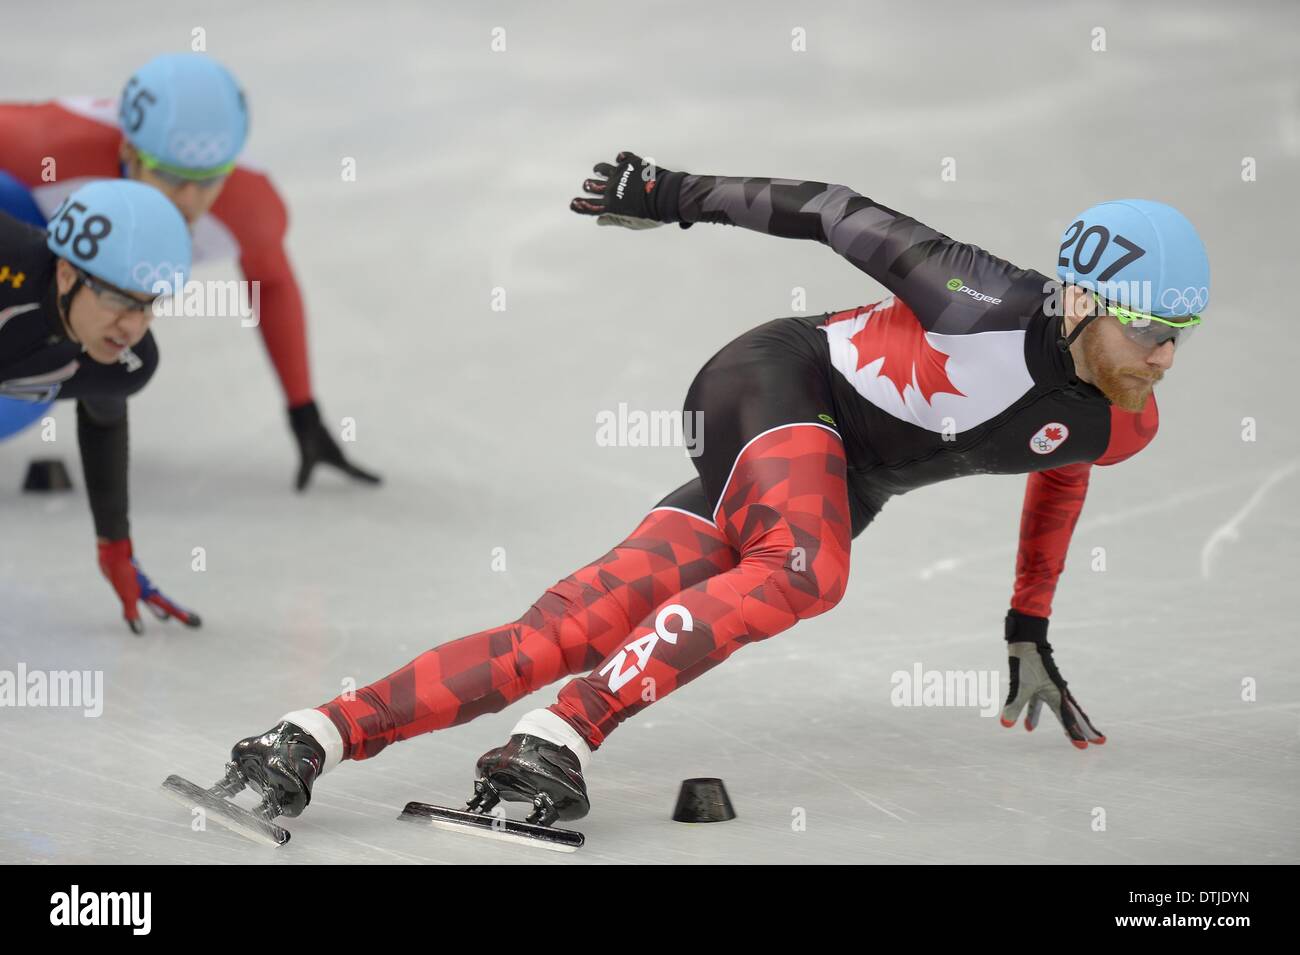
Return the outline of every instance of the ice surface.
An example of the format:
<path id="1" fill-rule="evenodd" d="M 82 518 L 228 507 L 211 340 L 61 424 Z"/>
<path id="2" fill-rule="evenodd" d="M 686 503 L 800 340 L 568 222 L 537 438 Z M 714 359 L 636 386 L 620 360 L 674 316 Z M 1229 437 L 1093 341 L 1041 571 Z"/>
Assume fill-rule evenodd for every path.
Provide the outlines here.
<path id="1" fill-rule="evenodd" d="M 1300 445 L 1295 434 L 1294 244 L 1300 128 L 1296 6 L 1102 5 L 908 6 L 662 3 L 631 32 L 607 33 L 601 5 L 360 5 L 226 5 L 197 14 L 173 6 L 62 3 L 57 28 L 35 18 L 8 19 L 0 88 L 10 100 L 117 91 L 135 65 L 205 29 L 208 49 L 240 74 L 252 103 L 251 156 L 272 171 L 293 211 L 290 247 L 307 299 L 317 394 L 328 419 L 356 418 L 355 456 L 388 476 L 378 492 L 326 475 L 302 498 L 289 490 L 295 460 L 278 389 L 255 332 L 230 319 L 159 320 L 162 369 L 131 407 L 133 535 L 144 566 L 168 593 L 203 613 L 201 632 L 152 624 L 142 640 L 129 635 L 96 568 L 70 405 L 60 405 L 55 448 L 77 475 L 78 492 L 49 500 L 17 493 L 27 459 L 52 452 L 33 432 L 0 446 L 0 668 L 103 670 L 106 702 L 100 719 L 65 709 L 0 709 L 0 862 L 786 862 L 1300 862 L 1297 815 L 1300 673 L 1295 607 Z M 1096 473 L 1052 615 L 1058 662 L 1109 744 L 1078 753 L 1049 716 L 1033 736 L 966 709 L 892 707 L 889 675 L 913 669 L 1006 668 L 1000 624 L 1010 595 L 1023 478 L 975 477 L 896 498 L 854 546 L 854 583 L 837 610 L 743 653 L 624 725 L 593 758 L 586 848 L 568 857 L 398 824 L 409 799 L 455 805 L 469 795 L 474 760 L 552 690 L 462 727 L 421 737 L 327 775 L 285 849 L 264 849 L 216 827 L 200 834 L 158 788 L 170 772 L 209 785 L 234 740 L 396 668 L 429 646 L 516 617 L 544 588 L 620 540 L 653 501 L 693 473 L 679 448 L 598 448 L 594 415 L 604 408 L 676 409 L 695 370 L 721 345 L 754 324 L 792 312 L 791 289 L 804 287 L 813 313 L 876 300 L 882 290 L 825 248 L 712 226 L 636 233 L 595 227 L 565 209 L 591 165 L 627 147 L 693 172 L 837 181 L 1023 265 L 1050 272 L 1066 217 L 1099 200 L 1135 194 L 1176 203 L 1202 229 L 1214 267 L 1214 302 L 1206 326 L 1160 387 L 1161 434 L 1136 459 Z M 740 817 L 724 825 L 687 827 L 668 820 L 680 779 L 724 777 Z M 807 29 L 808 53 L 789 50 L 796 27 Z M 343 157 L 356 159 L 357 182 L 340 181 Z M 507 312 L 490 310 L 493 288 L 507 289 Z M 493 27 L 505 28 L 506 52 L 490 52 Z M 194 547 L 206 548 L 207 571 L 190 571 Z M 940 180 L 944 157 L 956 159 L 957 181 Z M 1256 160 L 1258 181 L 1242 182 L 1244 157 Z M 1241 440 L 1245 417 L 1256 419 L 1258 441 Z M 1091 570 L 1095 547 L 1106 548 L 1106 572 Z M 1100 26 L 1109 51 L 1090 49 Z"/>

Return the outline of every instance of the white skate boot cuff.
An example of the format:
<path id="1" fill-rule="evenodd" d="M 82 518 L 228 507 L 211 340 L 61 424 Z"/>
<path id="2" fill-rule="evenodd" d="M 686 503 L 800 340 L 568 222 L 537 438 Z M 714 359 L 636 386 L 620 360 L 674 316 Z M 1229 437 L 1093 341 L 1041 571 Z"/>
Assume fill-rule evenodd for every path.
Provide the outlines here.
<path id="1" fill-rule="evenodd" d="M 308 709 L 290 712 L 282 717 L 282 721 L 290 722 L 308 732 L 325 751 L 325 760 L 321 773 L 328 771 L 342 762 L 344 747 L 342 738 L 337 728 L 328 716 L 316 709 Z"/>
<path id="2" fill-rule="evenodd" d="M 516 725 L 510 734 L 529 734 L 559 745 L 567 747 L 577 755 L 583 773 L 586 772 L 592 752 L 586 742 L 569 723 L 547 709 L 538 709 L 526 713 Z"/>

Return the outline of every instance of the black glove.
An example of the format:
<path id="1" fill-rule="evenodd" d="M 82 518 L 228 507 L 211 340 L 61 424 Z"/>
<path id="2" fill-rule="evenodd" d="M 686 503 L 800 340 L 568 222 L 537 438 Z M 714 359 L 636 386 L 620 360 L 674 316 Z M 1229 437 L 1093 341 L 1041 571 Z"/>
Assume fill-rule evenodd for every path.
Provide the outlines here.
<path id="1" fill-rule="evenodd" d="M 360 481 L 377 485 L 383 480 L 380 476 L 359 468 L 347 460 L 333 438 L 322 424 L 319 411 L 314 401 L 303 404 L 289 409 L 290 423 L 299 447 L 300 463 L 296 480 L 296 490 L 301 491 L 307 486 L 314 468 L 319 464 L 329 465 Z"/>
<path id="2" fill-rule="evenodd" d="M 1056 715 L 1072 745 L 1083 750 L 1089 743 L 1104 744 L 1107 739 L 1091 722 L 1073 696 L 1055 664 L 1051 647 L 1046 638 L 1048 619 L 1024 614 L 1012 609 L 1006 614 L 1005 635 L 1009 648 L 1010 688 L 1001 716 L 1003 727 L 1013 727 L 1021 711 L 1028 704 L 1024 725 L 1027 731 L 1032 731 L 1038 722 L 1042 706 L 1045 702 Z"/>
<path id="3" fill-rule="evenodd" d="M 677 173 L 651 164 L 629 151 L 621 151 L 613 163 L 598 163 L 592 168 L 598 177 L 584 180 L 582 187 L 588 196 L 571 199 L 570 209 L 577 213 L 597 217 L 597 225 L 615 225 L 633 229 L 646 229 L 678 221 L 677 198 L 685 173 Z M 680 223 L 683 229 L 694 223 Z"/>

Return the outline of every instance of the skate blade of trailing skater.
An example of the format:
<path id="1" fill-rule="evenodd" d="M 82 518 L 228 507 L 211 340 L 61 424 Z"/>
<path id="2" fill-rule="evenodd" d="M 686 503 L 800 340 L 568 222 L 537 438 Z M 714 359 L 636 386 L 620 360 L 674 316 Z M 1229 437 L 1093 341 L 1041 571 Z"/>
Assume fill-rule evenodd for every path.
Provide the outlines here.
<path id="1" fill-rule="evenodd" d="M 585 837 L 579 832 L 508 819 L 503 816 L 465 809 L 455 809 L 416 802 L 409 802 L 398 817 L 400 821 L 428 824 L 441 829 L 562 852 L 573 852 L 584 845 Z"/>
<path id="2" fill-rule="evenodd" d="M 289 842 L 290 833 L 272 822 L 264 811 L 246 809 L 233 803 L 230 798 L 241 786 L 232 787 L 230 774 L 208 790 L 178 775 L 171 775 L 162 783 L 162 790 L 168 797 L 192 809 L 197 807 L 203 810 L 206 818 L 260 844 L 277 847 Z"/>

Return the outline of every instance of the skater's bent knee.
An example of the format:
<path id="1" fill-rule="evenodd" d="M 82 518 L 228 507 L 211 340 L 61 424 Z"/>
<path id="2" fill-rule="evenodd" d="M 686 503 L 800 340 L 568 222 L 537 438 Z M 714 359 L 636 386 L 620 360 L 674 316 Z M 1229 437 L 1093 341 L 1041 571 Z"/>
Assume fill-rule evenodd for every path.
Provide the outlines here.
<path id="1" fill-rule="evenodd" d="M 754 594 L 764 602 L 786 611 L 796 619 L 805 619 L 825 612 L 839 603 L 845 593 L 849 568 L 849 552 L 839 545 L 829 527 L 819 541 L 805 530 L 797 535 L 787 519 L 777 509 L 761 506 L 750 508 L 747 523 L 749 533 L 741 548 L 741 558 L 738 570 L 748 571 L 761 581 Z"/>
<path id="2" fill-rule="evenodd" d="M 806 619 L 828 611 L 840 602 L 846 590 L 848 571 L 847 561 L 824 559 L 801 570 L 790 570 L 783 574 L 774 576 L 772 585 L 785 593 L 797 617 L 801 619 Z"/>
<path id="3" fill-rule="evenodd" d="M 742 599 L 741 608 L 747 631 L 756 639 L 764 639 L 793 625 L 796 621 L 810 618 L 826 612 L 839 603 L 845 593 L 848 569 L 847 561 L 823 556 L 805 563 L 802 555 L 795 551 L 782 566 L 771 569 Z"/>

